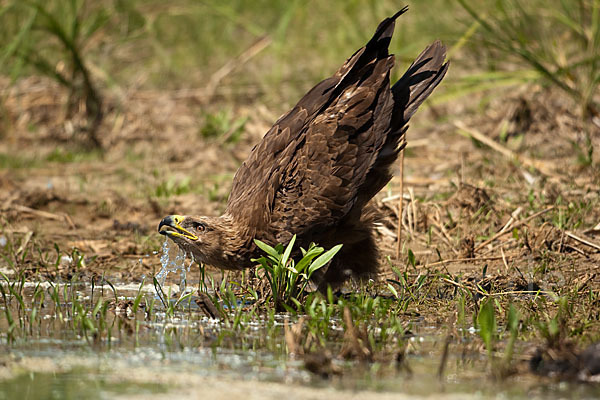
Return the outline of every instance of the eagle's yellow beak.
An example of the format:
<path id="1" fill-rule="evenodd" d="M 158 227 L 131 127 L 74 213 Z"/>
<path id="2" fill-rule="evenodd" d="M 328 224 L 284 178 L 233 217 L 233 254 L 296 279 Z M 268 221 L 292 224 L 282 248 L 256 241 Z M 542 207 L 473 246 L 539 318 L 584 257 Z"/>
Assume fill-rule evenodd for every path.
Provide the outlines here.
<path id="1" fill-rule="evenodd" d="M 171 215 L 162 219 L 158 227 L 158 232 L 161 234 L 166 235 L 170 237 L 180 237 L 195 241 L 198 240 L 198 237 L 186 229 L 181 226 L 181 225 L 185 218 L 185 216 L 177 215 Z M 161 230 L 162 227 L 166 227 L 165 229 Z"/>

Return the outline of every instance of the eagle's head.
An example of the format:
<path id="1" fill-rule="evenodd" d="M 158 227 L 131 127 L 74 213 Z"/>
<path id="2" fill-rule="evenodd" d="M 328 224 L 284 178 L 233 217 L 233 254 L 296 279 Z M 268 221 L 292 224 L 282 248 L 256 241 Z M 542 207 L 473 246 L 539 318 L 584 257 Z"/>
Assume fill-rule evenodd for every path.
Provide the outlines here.
<path id="1" fill-rule="evenodd" d="M 161 220 L 158 227 L 159 233 L 169 237 L 183 250 L 188 254 L 192 255 L 196 262 L 208 264 L 223 269 L 238 269 L 243 267 L 232 264 L 231 251 L 239 247 L 235 232 L 232 228 L 231 219 L 224 216 L 220 217 L 169 215 Z"/>

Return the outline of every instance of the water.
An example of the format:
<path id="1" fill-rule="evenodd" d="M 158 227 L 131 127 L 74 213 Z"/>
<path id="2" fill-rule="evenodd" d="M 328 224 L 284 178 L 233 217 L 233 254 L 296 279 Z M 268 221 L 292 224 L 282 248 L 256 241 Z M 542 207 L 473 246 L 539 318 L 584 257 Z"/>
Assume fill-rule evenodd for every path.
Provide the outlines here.
<path id="1" fill-rule="evenodd" d="M 166 393 L 168 386 L 151 382 L 146 383 L 126 382 L 128 381 L 118 382 L 104 379 L 92 370 L 76 370 L 67 372 L 32 372 L 25 374 L 21 374 L 0 384 L 0 400 L 21 399 L 99 399 L 106 399 L 131 395 L 150 395 L 158 393 Z"/>
<path id="2" fill-rule="evenodd" d="M 175 273 L 179 272 L 180 276 L 180 281 L 179 285 L 180 293 L 185 293 L 187 281 L 187 273 L 189 273 L 191 267 L 194 262 L 193 254 L 190 255 L 190 260 L 189 264 L 185 265 L 185 260 L 188 254 L 172 242 L 166 236 L 162 246 L 162 255 L 160 256 L 160 260 L 162 267 L 158 274 L 155 277 L 162 288 L 165 284 L 167 277 L 170 273 Z"/>

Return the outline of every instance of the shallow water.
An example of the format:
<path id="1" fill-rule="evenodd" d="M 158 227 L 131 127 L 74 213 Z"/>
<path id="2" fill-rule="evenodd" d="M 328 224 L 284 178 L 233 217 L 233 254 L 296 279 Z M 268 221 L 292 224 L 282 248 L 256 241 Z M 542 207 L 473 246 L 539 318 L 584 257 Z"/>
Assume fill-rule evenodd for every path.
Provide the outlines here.
<path id="1" fill-rule="evenodd" d="M 68 372 L 32 372 L 24 373 L 3 382 L 0 388 L 0 399 L 63 399 L 67 400 L 74 399 L 104 399 L 133 394 L 140 395 L 145 395 L 161 393 L 166 393 L 168 389 L 165 385 L 157 384 L 150 382 L 146 383 L 118 382 L 106 378 L 99 374 L 92 374 L 87 371 L 76 369 Z"/>
<path id="2" fill-rule="evenodd" d="M 287 355 L 283 324 L 286 315 L 262 316 L 241 323 L 239 328 L 233 330 L 230 323 L 208 318 L 201 313 L 192 295 L 183 306 L 183 310 L 169 314 L 153 285 L 98 285 L 93 290 L 89 284 L 72 282 L 54 287 L 46 282 L 26 282 L 23 291 L 29 314 L 33 308 L 36 290 L 45 292 L 46 299 L 36 322 L 28 325 L 26 319 L 21 334 L 8 343 L 10 327 L 6 318 L 0 317 L 0 363 L 0 399 L 54 399 L 171 398 L 197 398 L 200 393 L 212 399 L 231 392 L 247 398 L 320 398 L 325 396 L 329 399 L 354 397 L 380 399 L 398 396 L 405 398 L 490 398 L 553 399 L 566 398 L 592 399 L 600 396 L 598 386 L 541 381 L 530 375 L 517 375 L 501 382 L 490 378 L 488 361 L 483 352 L 474 351 L 476 331 L 470 328 L 459 332 L 460 337 L 452 341 L 443 377 L 437 377 L 446 338 L 438 326 L 425 326 L 418 320 L 411 321 L 411 337 L 406 340 L 406 363 L 400 365 L 391 360 L 363 364 L 357 361 L 346 361 L 333 357 L 332 368 L 338 372 L 325 379 L 306 370 L 303 361 Z M 162 285 L 164 293 L 176 293 L 181 289 L 190 291 L 199 282 L 186 282 L 185 254 L 179 253 L 173 258 L 165 257 L 163 270 L 157 279 Z M 81 328 L 85 322 L 76 311 L 77 306 L 86 305 L 92 310 L 97 298 L 112 299 L 123 308 L 107 312 L 100 338 Z M 146 307 L 133 313 L 130 303 L 140 292 Z M 179 285 L 165 286 L 168 273 L 180 274 Z M 62 294 L 62 302 L 49 302 L 52 290 Z M 340 320 L 328 320 L 330 329 L 340 331 Z M 341 343 L 330 343 L 329 348 L 339 349 Z M 14 301 L 9 303 L 13 314 L 17 314 Z M 4 303 L 0 303 L 0 315 L 5 315 Z"/>
<path id="3" fill-rule="evenodd" d="M 317 377 L 306 371 L 301 361 L 289 359 L 281 354 L 264 350 L 196 346 L 193 340 L 166 347 L 158 334 L 155 339 L 136 346 L 123 342 L 113 346 L 111 350 L 96 350 L 82 342 L 36 340 L 13 348 L 8 352 L 10 361 L 4 367 L 13 369 L 10 374 L 0 382 L 0 399 L 92 398 L 98 399 L 136 396 L 143 399 L 150 394 L 167 397 L 188 386 L 201 390 L 208 382 L 224 393 L 250 382 L 257 394 L 264 390 L 264 398 L 270 398 L 272 384 L 296 388 L 309 388 L 330 396 L 333 388 L 337 391 L 358 391 L 368 398 L 375 398 L 394 393 L 417 398 L 432 396 L 439 398 L 497 398 L 547 399 L 571 398 L 590 399 L 597 398 L 598 390 L 593 386 L 558 383 L 541 383 L 529 378 L 514 378 L 506 382 L 495 382 L 487 378 L 484 360 L 461 361 L 458 354 L 451 354 L 445 376 L 441 381 L 436 377 L 441 341 L 434 334 L 424 334 L 413 339 L 414 353 L 407 358 L 412 374 L 377 364 L 363 365 L 352 362 L 339 362 L 345 374 L 327 379 Z M 307 396 L 314 396 L 312 390 Z"/>

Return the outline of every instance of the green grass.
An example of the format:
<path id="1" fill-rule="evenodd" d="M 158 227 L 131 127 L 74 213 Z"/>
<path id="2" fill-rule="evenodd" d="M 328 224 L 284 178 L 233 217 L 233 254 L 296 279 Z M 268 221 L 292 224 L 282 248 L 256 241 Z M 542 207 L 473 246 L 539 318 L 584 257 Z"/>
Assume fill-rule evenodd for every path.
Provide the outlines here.
<path id="1" fill-rule="evenodd" d="M 218 323 L 206 324 L 203 313 L 195 306 L 193 293 L 175 295 L 155 285 L 160 295 L 159 299 L 143 290 L 144 280 L 136 292 L 124 297 L 106 277 L 84 277 L 86 256 L 75 249 L 65 254 L 57 246 L 54 253 L 35 257 L 46 261 L 48 269 L 57 269 L 63 255 L 72 258 L 73 274 L 69 280 L 48 280 L 42 268 L 33 276 L 25 276 L 24 270 L 32 256 L 28 250 L 24 255 L 15 249 L 24 243 L 12 239 L 6 246 L 14 275 L 0 277 L 0 343 L 12 349 L 48 336 L 61 340 L 79 338 L 88 346 L 95 349 L 112 349 L 114 345 L 135 347 L 155 343 L 159 338 L 169 351 L 177 351 L 190 346 L 247 351 L 266 351 L 285 359 L 292 350 L 297 355 L 328 353 L 335 358 L 371 363 L 376 368 L 393 368 L 398 352 L 403 352 L 411 333 L 419 333 L 424 325 L 416 320 L 421 314 L 427 322 L 433 316 L 457 315 L 438 325 L 437 334 L 446 335 L 452 348 L 466 346 L 463 351 L 476 358 L 487 354 L 489 377 L 504 378 L 509 377 L 520 360 L 514 357 L 515 349 L 533 341 L 541 341 L 549 346 L 568 341 L 587 343 L 594 340 L 598 327 L 594 319 L 598 294 L 591 291 L 580 292 L 573 283 L 556 281 L 557 275 L 545 271 L 538 279 L 547 281 L 544 292 L 522 294 L 508 293 L 501 287 L 487 286 L 435 269 L 416 269 L 417 261 L 406 266 L 405 270 L 395 269 L 395 277 L 385 282 L 367 284 L 347 294 L 285 292 L 295 284 L 304 284 L 301 270 L 308 275 L 311 264 L 316 269 L 334 253 L 313 247 L 304 254 L 304 258 L 293 263 L 290 257 L 295 242 L 267 249 L 261 268 L 275 284 L 273 293 L 282 293 L 281 298 L 294 304 L 282 314 L 272 296 L 247 279 L 223 278 L 218 286 L 208 275 L 208 293 L 221 315 Z M 295 325 L 296 334 L 284 340 L 291 325 Z M 467 333 L 472 326 L 478 334 L 473 337 Z M 24 284 L 30 281 L 39 282 L 32 287 Z M 450 337 L 452 332 L 459 332 L 459 338 Z M 484 267 L 483 278 L 489 274 Z M 120 312 L 116 307 L 129 309 Z M 476 340 L 477 345 L 466 345 Z M 294 295 L 302 301 L 293 301 Z"/>
<path id="2" fill-rule="evenodd" d="M 39 161 L 35 158 L 31 158 L 20 155 L 16 155 L 10 154 L 0 153 L 0 168 L 5 169 L 13 170 L 18 169 L 26 169 L 35 167 L 39 165 Z"/>
<path id="3" fill-rule="evenodd" d="M 93 160 L 97 160 L 101 159 L 102 155 L 101 151 L 95 150 L 75 150 L 56 148 L 46 156 L 46 161 L 50 162 L 54 162 L 63 164 L 76 163 Z"/>
<path id="4" fill-rule="evenodd" d="M 593 124 L 592 119 L 600 116 L 600 106 L 597 94 L 600 90 L 600 0 L 584 0 L 566 1 L 562 0 L 542 1 L 505 0 L 475 3 L 464 0 L 458 1 L 479 25 L 478 33 L 474 35 L 473 55 L 487 54 L 488 69 L 497 69 L 511 77 L 523 76 L 523 83 L 538 83 L 558 89 L 571 99 L 579 110 L 579 114 L 585 123 L 584 128 L 585 138 L 582 143 L 573 142 L 573 146 L 578 155 L 578 163 L 583 166 L 592 166 L 594 147 L 592 141 L 592 132 L 597 129 Z"/>
<path id="5" fill-rule="evenodd" d="M 474 7 L 472 3 L 461 0 L 458 1 L 481 26 L 479 39 L 483 45 L 498 51 L 504 57 L 499 59 L 505 62 L 515 62 L 528 66 L 537 72 L 541 78 L 560 89 L 578 103 L 584 115 L 596 115 L 598 111 L 594 96 L 600 84 L 600 1 L 594 0 L 560 1 L 561 0 L 545 1 L 502 0 L 485 8 Z"/>
<path id="6" fill-rule="evenodd" d="M 105 277 L 92 277 L 84 266 L 93 262 L 76 249 L 42 248 L 36 237 L 2 230 L 9 243 L 0 250 L 1 264 L 14 274 L 0 278 L 0 343 L 10 349 L 49 336 L 82 341 L 91 348 L 107 349 L 116 344 L 135 347 L 142 342 L 163 346 L 161 351 L 201 348 L 269 352 L 284 359 L 291 351 L 285 340 L 285 325 L 298 324 L 297 352 L 331 354 L 334 359 L 359 360 L 362 356 L 375 369 L 385 365 L 393 367 L 398 354 L 405 354 L 412 332 L 418 335 L 424 325 L 435 326 L 436 335 L 451 337 L 449 344 L 478 359 L 489 360 L 490 370 L 509 371 L 519 360 L 513 356 L 520 346 L 569 340 L 582 344 L 598 340 L 598 292 L 588 288 L 580 289 L 569 273 L 579 259 L 553 249 L 528 249 L 536 227 L 545 226 L 563 231 L 587 228 L 596 224 L 598 197 L 573 195 L 569 186 L 555 199 L 545 198 L 543 183 L 523 191 L 521 175 L 512 171 L 507 184 L 521 188 L 508 194 L 486 171 L 497 167 L 497 159 L 490 156 L 479 176 L 498 198 L 499 216 L 482 208 L 465 217 L 462 210 L 441 209 L 439 225 L 448 231 L 449 246 L 457 245 L 467 231 L 479 241 L 493 236 L 510 211 L 522 204 L 522 219 L 552 204 L 557 208 L 512 232 L 511 249 L 525 254 L 503 270 L 511 279 L 522 276 L 545 285 L 536 293 L 505 293 L 502 287 L 481 288 L 481 279 L 426 266 L 426 257 L 409 248 L 407 262 L 391 268 L 393 276 L 385 282 L 364 284 L 348 293 L 306 293 L 308 279 L 334 252 L 312 246 L 297 260 L 291 258 L 294 242 L 273 247 L 262 246 L 266 254 L 259 262 L 258 276 L 268 280 L 267 290 L 249 273 L 240 279 L 225 275 L 218 285 L 207 275 L 208 291 L 222 318 L 210 326 L 194 303 L 195 295 L 174 296 L 166 288 L 159 299 L 140 290 L 124 298 Z M 165 4 L 154 1 L 72 2 L 52 0 L 32 6 L 8 2 L 0 9 L 1 73 L 12 78 L 46 73 L 70 91 L 76 85 L 81 96 L 86 83 L 76 59 L 91 73 L 89 80 L 102 94 L 132 86 L 143 89 L 192 89 L 193 115 L 199 115 L 198 139 L 233 144 L 250 123 L 232 110 L 263 103 L 275 114 L 286 111 L 313 84 L 327 76 L 370 37 L 379 21 L 402 6 L 393 1 L 335 1 L 327 3 L 292 1 L 183 1 Z M 597 88 L 598 1 L 570 2 L 588 12 L 578 14 L 554 0 L 549 7 L 536 0 L 532 11 L 524 1 L 506 0 L 463 4 L 434 0 L 412 4 L 410 13 L 399 20 L 392 49 L 398 56 L 397 78 L 410 59 L 435 38 L 440 37 L 452 48 L 452 72 L 431 104 L 436 105 L 497 88 L 534 84 L 556 87 L 577 104 L 583 117 L 597 106 L 592 95 Z M 212 201 L 225 200 L 224 189 L 231 175 L 213 176 L 214 184 L 173 176 L 157 168 L 152 185 L 144 182 L 136 195 L 156 197 L 165 202 L 171 197 L 196 192 Z M 271 44 L 232 69 L 208 99 L 202 96 L 213 75 L 267 34 Z M 40 164 L 28 157 L 1 153 L 0 168 L 26 169 Z M 56 149 L 45 160 L 58 163 L 80 162 L 99 153 L 82 156 L 72 151 Z M 418 241 L 427 235 L 426 250 L 448 250 L 435 236 L 431 223 L 423 236 L 416 231 L 410 240 Z M 593 163 L 593 149 L 590 141 L 572 145 L 584 166 Z M 135 241 L 143 254 L 159 247 L 155 236 L 136 235 Z M 427 201 L 418 197 L 419 206 L 448 199 L 453 193 L 440 191 Z M 131 150 L 125 156 L 129 164 L 151 156 Z M 98 206 L 100 215 L 113 217 L 112 204 L 105 202 Z M 114 304 L 130 300 L 130 314 L 115 311 Z M 492 276 L 492 266 L 473 264 L 473 269 Z M 74 260 L 67 268 L 59 262 L 64 255 Z M 117 170 L 124 181 L 139 177 Z M 553 22 L 557 32 L 548 30 L 548 20 Z M 491 95 L 480 102 L 481 111 Z M 26 288 L 25 282 L 40 283 Z M 368 350 L 370 357 L 358 355 Z"/>
<path id="7" fill-rule="evenodd" d="M 144 87 L 164 89 L 199 89 L 199 100 L 204 105 L 207 123 L 200 131 L 202 136 L 213 136 L 226 133 L 244 123 L 223 115 L 213 103 L 245 104 L 258 96 L 277 113 L 284 111 L 316 82 L 329 75 L 371 36 L 380 20 L 402 7 L 392 0 L 362 2 L 341 0 L 320 4 L 284 0 L 249 2 L 238 0 L 225 3 L 216 1 L 196 2 L 186 0 L 173 4 L 150 2 L 69 1 L 52 0 L 32 3 L 9 2 L 2 10 L 4 42 L 0 39 L 1 71 L 16 78 L 34 73 L 49 75 L 70 90 L 79 85 L 80 96 L 97 96 L 100 104 L 100 92 L 116 87 L 126 87 L 145 70 Z M 599 63 L 600 31 L 598 0 L 554 1 L 549 4 L 540 1 L 504 0 L 493 3 L 482 1 L 476 3 L 431 1 L 411 4 L 409 13 L 399 19 L 391 49 L 397 56 L 399 65 L 391 79 L 397 79 L 414 56 L 435 38 L 440 38 L 448 45 L 457 73 L 451 75 L 432 101 L 437 104 L 496 88 L 541 81 L 558 88 L 576 101 L 584 114 L 597 112 L 594 96 L 600 83 Z M 223 67 L 232 62 L 264 36 L 270 39 L 271 44 L 242 63 L 236 63 L 223 78 L 219 75 Z M 219 76 L 217 91 L 203 96 L 201 89 L 211 85 L 211 79 Z M 589 159 L 589 144 L 581 152 L 584 161 Z M 63 64 L 70 68 L 65 71 L 55 66 Z M 88 65 L 93 66 L 94 73 L 90 75 Z"/>
<path id="8" fill-rule="evenodd" d="M 50 1 L 8 2 L 1 13 L 0 71 L 14 78 L 36 74 L 47 75 L 85 101 L 96 102 L 98 107 L 106 101 L 102 93 L 114 87 L 126 88 L 144 72 L 143 84 L 146 88 L 183 89 L 205 88 L 224 65 L 235 60 L 261 38 L 268 37 L 271 44 L 242 64 L 237 64 L 222 80 L 214 95 L 217 99 L 243 104 L 260 96 L 262 101 L 275 107 L 275 114 L 282 112 L 318 81 L 332 74 L 340 64 L 368 40 L 381 20 L 399 10 L 403 5 L 391 0 L 362 2 L 337 0 L 327 3 L 310 3 L 284 0 L 248 2 L 236 0 L 225 3 L 218 1 L 197 2 L 189 0 L 166 4 L 153 1 L 123 1 L 51 0 Z M 413 3 L 409 15 L 399 20 L 392 49 L 398 56 L 401 67 L 393 73 L 396 80 L 411 58 L 438 36 L 450 43 L 460 32 L 455 32 L 454 12 L 458 7 L 439 0 L 430 0 L 427 4 Z M 442 5 L 450 12 L 432 14 L 429 9 Z M 213 105 L 212 96 L 205 99 L 200 91 L 199 99 L 204 104 Z"/>
<path id="9" fill-rule="evenodd" d="M 153 195 L 157 197 L 170 197 L 175 195 L 179 195 L 189 193 L 193 191 L 193 189 L 190 183 L 191 179 L 188 177 L 179 180 L 171 176 L 170 178 L 159 183 L 155 187 Z"/>
<path id="10" fill-rule="evenodd" d="M 234 143 L 238 142 L 240 137 L 244 131 L 246 122 L 248 121 L 248 117 L 243 117 L 235 118 L 231 110 L 226 108 L 225 108 L 215 113 L 206 113 L 203 115 L 204 123 L 200 129 L 200 136 L 206 139 L 214 139 L 221 143 Z"/>

